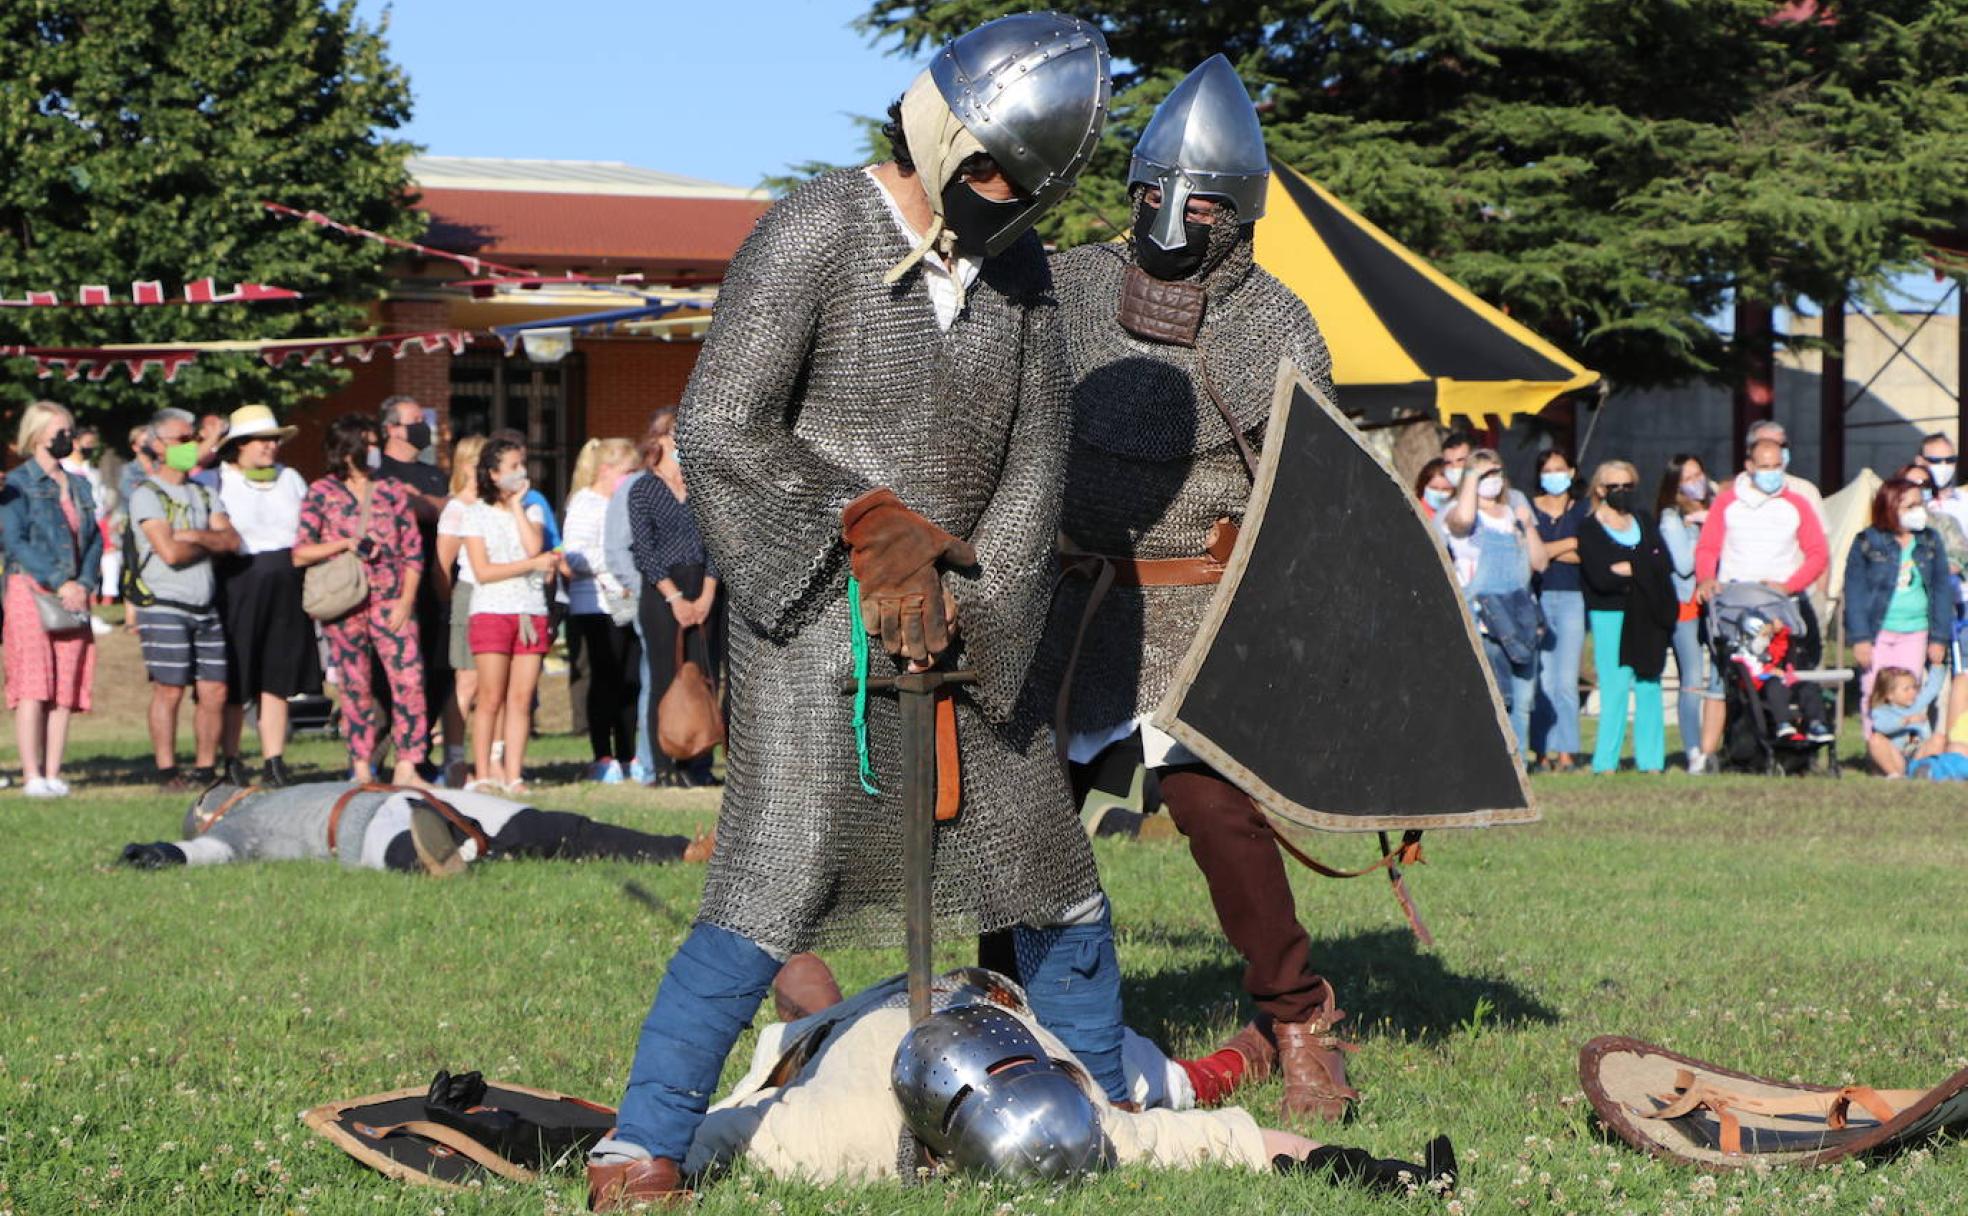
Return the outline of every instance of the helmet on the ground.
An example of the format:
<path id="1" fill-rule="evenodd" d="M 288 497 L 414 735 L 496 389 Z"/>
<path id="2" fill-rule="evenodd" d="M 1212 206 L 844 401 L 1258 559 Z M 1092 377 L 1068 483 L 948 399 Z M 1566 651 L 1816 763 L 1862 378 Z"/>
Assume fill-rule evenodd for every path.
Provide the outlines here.
<path id="1" fill-rule="evenodd" d="M 959 36 L 937 52 L 928 70 L 942 98 L 956 117 L 1030 201 L 987 239 L 986 251 L 993 256 L 1007 247 L 1065 195 L 1091 158 L 1107 114 L 1110 91 L 1109 56 L 1104 37 L 1094 25 L 1059 13 L 1035 12 L 1006 15 Z"/>
<path id="2" fill-rule="evenodd" d="M 966 1005 L 932 1015 L 913 1027 L 899 1045 L 892 1068 L 892 1086 L 910 1132 L 937 1157 L 963 1171 L 1024 1181 L 1057 1181 L 1101 1169 L 1106 1155 L 1098 1108 L 1088 1093 L 1090 1083 L 1081 1070 L 1053 1058 L 1020 1019 L 993 1005 Z"/>
<path id="3" fill-rule="evenodd" d="M 1161 188 L 1162 202 L 1150 239 L 1164 249 L 1179 249 L 1185 244 L 1184 217 L 1190 196 L 1217 196 L 1231 201 L 1239 225 L 1251 224 L 1263 215 L 1270 170 L 1261 125 L 1246 89 L 1229 61 L 1220 53 L 1205 61 L 1184 78 L 1158 107 L 1136 145 L 1130 165 L 1128 185 L 1144 184 Z"/>

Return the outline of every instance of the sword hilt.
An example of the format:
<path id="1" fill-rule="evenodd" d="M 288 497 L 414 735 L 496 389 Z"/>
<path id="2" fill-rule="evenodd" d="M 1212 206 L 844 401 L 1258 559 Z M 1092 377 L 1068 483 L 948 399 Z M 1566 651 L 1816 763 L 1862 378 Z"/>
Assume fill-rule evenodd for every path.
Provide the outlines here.
<path id="1" fill-rule="evenodd" d="M 899 693 L 929 694 L 944 686 L 976 684 L 978 680 L 976 672 L 970 669 L 942 670 L 931 669 L 919 672 L 904 672 L 891 676 L 869 676 L 866 686 L 871 690 L 893 690 Z M 840 687 L 842 693 L 858 692 L 859 682 L 851 677 L 842 680 Z"/>

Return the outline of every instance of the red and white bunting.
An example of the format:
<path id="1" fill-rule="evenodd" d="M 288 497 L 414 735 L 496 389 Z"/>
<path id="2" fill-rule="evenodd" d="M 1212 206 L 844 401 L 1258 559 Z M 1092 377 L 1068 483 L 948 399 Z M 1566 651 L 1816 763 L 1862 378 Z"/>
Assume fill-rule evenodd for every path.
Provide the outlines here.
<path id="1" fill-rule="evenodd" d="M 220 292 L 211 276 L 186 283 L 181 301 L 167 298 L 160 280 L 131 282 L 129 300 L 117 299 L 107 285 L 83 285 L 78 289 L 77 300 L 64 302 L 56 291 L 27 291 L 22 298 L 10 298 L 0 291 L 0 308 L 53 307 L 105 307 L 150 306 L 173 304 L 254 303 L 302 298 L 302 293 L 290 289 L 256 283 L 235 283 L 229 292 Z"/>
<path id="2" fill-rule="evenodd" d="M 120 366 L 134 383 L 152 368 L 162 371 L 166 383 L 173 382 L 181 369 L 206 353 L 257 353 L 269 366 L 278 368 L 296 357 L 305 365 L 323 362 L 338 364 L 350 358 L 368 363 L 379 350 L 399 359 L 412 352 L 433 353 L 446 350 L 461 355 L 470 340 L 469 330 L 437 330 L 367 337 L 253 342 L 183 343 L 152 346 L 86 347 L 34 347 L 0 344 L 0 358 L 33 358 L 39 378 L 48 379 L 59 373 L 68 381 L 83 379 L 99 382 Z"/>
<path id="3" fill-rule="evenodd" d="M 276 342 L 265 343 L 259 351 L 269 365 L 277 368 L 296 357 L 306 365 L 324 361 L 339 364 L 350 358 L 367 364 L 379 350 L 397 359 L 415 351 L 434 353 L 448 348 L 452 354 L 462 354 L 470 339 L 469 330 L 440 330 L 420 333 L 384 335 L 371 338 Z"/>
<path id="4" fill-rule="evenodd" d="M 360 227 L 342 223 L 314 210 L 304 211 L 266 200 L 262 205 L 274 214 L 297 219 L 344 234 L 374 241 L 393 247 L 418 253 L 424 256 L 453 262 L 462 266 L 475 275 L 489 272 L 499 276 L 527 277 L 530 271 L 393 237 Z"/>

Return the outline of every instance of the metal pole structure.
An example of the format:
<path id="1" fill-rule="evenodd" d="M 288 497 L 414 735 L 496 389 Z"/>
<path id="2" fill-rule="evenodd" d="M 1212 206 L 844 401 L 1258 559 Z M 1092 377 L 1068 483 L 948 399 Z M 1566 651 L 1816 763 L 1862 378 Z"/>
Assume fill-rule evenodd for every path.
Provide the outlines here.
<path id="1" fill-rule="evenodd" d="M 1735 329 L 1734 342 L 1741 355 L 1741 378 L 1733 394 L 1734 433 L 1731 440 L 1738 466 L 1746 457 L 1744 438 L 1751 424 L 1773 418 L 1774 394 L 1774 362 L 1771 306 L 1766 303 L 1744 299 L 1739 294 L 1734 309 Z"/>
<path id="2" fill-rule="evenodd" d="M 1820 451 L 1819 483 L 1827 494 L 1844 485 L 1846 444 L 1844 363 L 1846 298 L 1842 290 L 1823 306 L 1822 337 L 1827 346 L 1822 356 L 1819 400 L 1820 416 Z"/>

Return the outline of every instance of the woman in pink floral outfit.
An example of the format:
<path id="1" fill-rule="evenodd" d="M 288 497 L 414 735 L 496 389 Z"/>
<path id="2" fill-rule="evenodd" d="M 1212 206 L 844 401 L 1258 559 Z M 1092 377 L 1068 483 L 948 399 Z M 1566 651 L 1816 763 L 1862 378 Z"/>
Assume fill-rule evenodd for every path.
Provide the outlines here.
<path id="1" fill-rule="evenodd" d="M 393 784 L 422 785 L 417 766 L 427 756 L 429 723 L 414 613 L 423 557 L 421 539 L 403 484 L 373 476 L 380 459 L 380 431 L 372 418 L 346 414 L 331 425 L 325 449 L 329 474 L 312 483 L 303 504 L 294 563 L 305 568 L 350 551 L 361 557 L 368 581 L 368 599 L 344 617 L 322 625 L 342 691 L 342 714 L 357 782 L 374 781 L 374 762 L 382 743 L 381 709 L 372 687 L 372 658 L 380 660 L 394 706 L 391 725 L 395 754 Z M 366 532 L 360 526 L 364 502 L 369 506 Z"/>

